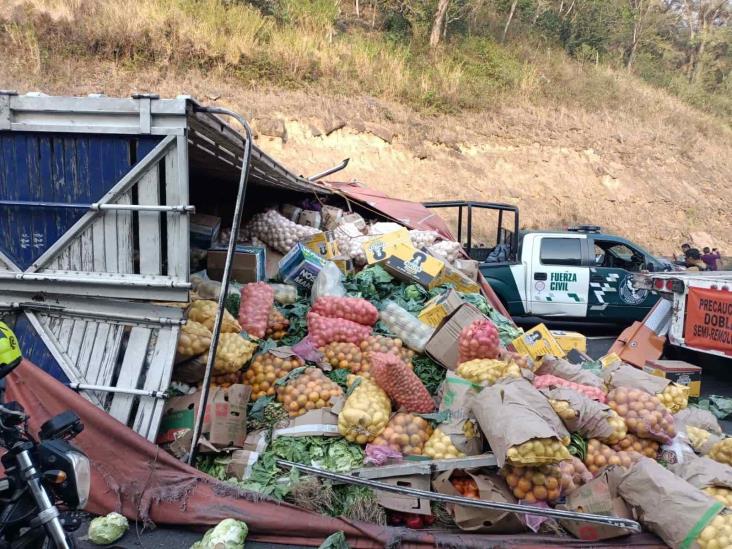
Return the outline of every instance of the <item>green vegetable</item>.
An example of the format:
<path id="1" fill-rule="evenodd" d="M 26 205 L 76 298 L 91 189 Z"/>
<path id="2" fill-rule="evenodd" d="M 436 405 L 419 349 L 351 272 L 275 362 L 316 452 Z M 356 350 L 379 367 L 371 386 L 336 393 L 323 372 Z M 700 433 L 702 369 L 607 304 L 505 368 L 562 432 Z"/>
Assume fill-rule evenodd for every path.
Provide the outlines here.
<path id="1" fill-rule="evenodd" d="M 333 369 L 325 375 L 332 381 L 336 383 L 345 391 L 348 389 L 347 378 L 350 373 L 347 369 L 340 368 L 338 369 Z"/>
<path id="2" fill-rule="evenodd" d="M 127 518 L 115 512 L 112 512 L 105 516 L 95 518 L 90 522 L 88 533 L 89 540 L 93 543 L 99 545 L 107 545 L 113 543 L 121 538 L 126 532 L 129 526 Z"/>
<path id="3" fill-rule="evenodd" d="M 570 454 L 577 457 L 581 460 L 584 461 L 587 451 L 588 445 L 586 440 L 578 433 L 572 433 L 571 435 L 570 444 L 568 448 Z"/>
<path id="4" fill-rule="evenodd" d="M 356 297 L 363 297 L 379 308 L 380 302 L 393 293 L 395 284 L 391 284 L 395 279 L 379 265 L 374 265 L 363 269 L 363 270 L 355 275 L 349 275 L 344 282 L 348 295 Z"/>
<path id="5" fill-rule="evenodd" d="M 436 395 L 439 388 L 446 376 L 447 370 L 443 367 L 435 362 L 426 355 L 415 355 L 412 359 L 414 373 L 418 376 L 427 389 L 430 395 Z"/>
<path id="6" fill-rule="evenodd" d="M 237 293 L 230 293 L 227 297 L 225 301 L 225 309 L 229 312 L 236 318 L 238 318 L 241 296 Z"/>
<path id="7" fill-rule="evenodd" d="M 349 549 L 344 532 L 340 531 L 331 535 L 323 541 L 323 543 L 317 549 Z"/>
<path id="8" fill-rule="evenodd" d="M 710 395 L 699 400 L 696 406 L 702 409 L 709 411 L 719 419 L 723 419 L 732 414 L 732 398 L 716 395 Z"/>
<path id="9" fill-rule="evenodd" d="M 475 306 L 495 324 L 498 330 L 500 340 L 503 345 L 506 345 L 521 335 L 523 330 L 514 325 L 512 321 L 494 309 L 483 295 L 474 293 L 459 293 L 463 300 Z"/>
<path id="10" fill-rule="evenodd" d="M 243 549 L 248 532 L 248 527 L 246 523 L 232 518 L 222 520 L 216 527 L 207 531 L 202 540 L 193 544 L 190 549 Z"/>
<path id="11" fill-rule="evenodd" d="M 307 314 L 311 307 L 309 297 L 299 296 L 297 301 L 293 304 L 278 306 L 278 310 L 282 313 L 289 322 L 288 332 L 283 339 L 279 340 L 278 345 L 294 345 L 303 339 L 307 333 Z"/>
<path id="12" fill-rule="evenodd" d="M 226 471 L 232 457 L 225 455 L 218 455 L 212 454 L 210 455 L 198 455 L 196 459 L 195 467 L 216 479 L 221 480 L 227 480 L 227 475 Z"/>

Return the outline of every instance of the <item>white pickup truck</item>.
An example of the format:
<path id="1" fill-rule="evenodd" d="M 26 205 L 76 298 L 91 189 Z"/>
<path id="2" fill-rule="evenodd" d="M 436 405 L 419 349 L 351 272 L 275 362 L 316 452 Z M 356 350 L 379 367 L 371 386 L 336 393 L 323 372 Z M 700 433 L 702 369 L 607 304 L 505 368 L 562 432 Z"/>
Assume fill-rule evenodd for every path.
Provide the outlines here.
<path id="1" fill-rule="evenodd" d="M 705 272 L 684 271 L 667 273 L 639 273 L 634 275 L 632 285 L 640 291 L 654 290 L 667 299 L 672 301 L 668 334 L 668 340 L 672 345 L 732 359 L 732 271 Z"/>

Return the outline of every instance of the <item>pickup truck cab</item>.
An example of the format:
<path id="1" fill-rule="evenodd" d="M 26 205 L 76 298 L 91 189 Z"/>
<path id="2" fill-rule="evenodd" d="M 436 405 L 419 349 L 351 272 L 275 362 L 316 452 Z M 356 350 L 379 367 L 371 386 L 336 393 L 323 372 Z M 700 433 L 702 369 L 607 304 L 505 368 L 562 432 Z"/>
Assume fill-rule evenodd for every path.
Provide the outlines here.
<path id="1" fill-rule="evenodd" d="M 458 206 L 458 239 L 465 244 L 466 250 L 472 259 L 478 260 L 480 271 L 512 316 L 560 317 L 604 322 L 625 323 L 642 319 L 660 297 L 656 291 L 634 288 L 631 283 L 634 272 L 673 270 L 670 262 L 655 257 L 640 246 L 624 238 L 604 233 L 596 226 L 581 226 L 562 231 L 532 231 L 520 233 L 518 229 L 518 208 L 510 205 L 472 202 L 452 202 L 448 203 L 429 203 L 428 207 Z M 497 210 L 499 223 L 494 245 L 476 243 L 472 230 L 475 208 Z M 468 227 L 467 244 L 463 238 L 462 221 L 467 217 Z M 504 227 L 504 221 L 513 214 L 513 226 Z M 467 207 L 467 216 L 460 212 Z"/>

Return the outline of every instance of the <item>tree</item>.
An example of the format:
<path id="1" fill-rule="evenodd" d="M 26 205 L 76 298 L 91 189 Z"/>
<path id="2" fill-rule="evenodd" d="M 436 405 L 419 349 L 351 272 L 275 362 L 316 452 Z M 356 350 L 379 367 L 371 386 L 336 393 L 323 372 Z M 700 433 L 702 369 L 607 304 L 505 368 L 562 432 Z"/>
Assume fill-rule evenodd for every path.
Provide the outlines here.
<path id="1" fill-rule="evenodd" d="M 505 26 L 503 32 L 502 37 L 502 41 L 506 42 L 505 41 L 508 31 L 509 27 L 514 15 L 518 1 L 519 0 L 513 0 L 510 9 Z"/>
<path id="2" fill-rule="evenodd" d="M 442 34 L 442 30 L 445 23 L 445 16 L 451 0 L 439 0 L 434 16 L 430 36 L 430 47 L 435 48 L 439 43 Z"/>
<path id="3" fill-rule="evenodd" d="M 626 50 L 626 69 L 631 72 L 637 53 L 639 44 L 645 29 L 645 24 L 652 6 L 651 0 L 628 0 L 628 5 L 630 10 L 632 30 L 629 44 Z"/>

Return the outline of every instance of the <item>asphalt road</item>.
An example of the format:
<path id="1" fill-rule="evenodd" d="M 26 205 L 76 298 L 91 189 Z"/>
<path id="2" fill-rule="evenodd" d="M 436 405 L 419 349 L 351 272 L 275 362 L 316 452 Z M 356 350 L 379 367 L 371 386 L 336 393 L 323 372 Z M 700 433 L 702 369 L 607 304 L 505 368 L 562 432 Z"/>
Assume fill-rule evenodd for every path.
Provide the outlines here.
<path id="1" fill-rule="evenodd" d="M 183 529 L 160 528 L 143 531 L 133 524 L 125 536 L 115 544 L 106 547 L 113 549 L 158 549 L 187 548 L 202 537 L 202 533 Z M 595 359 L 605 355 L 621 330 L 618 326 L 596 325 L 574 322 L 545 322 L 552 329 L 579 331 L 587 336 L 587 354 Z M 699 356 L 682 355 L 678 357 L 703 366 L 702 391 L 704 395 L 714 394 L 732 397 L 732 375 L 726 373 L 730 365 L 721 360 L 710 360 L 705 357 L 703 365 Z M 263 544 L 254 542 L 247 542 L 247 548 L 256 549 L 294 549 L 300 546 Z M 78 532 L 80 549 L 89 549 L 97 547 L 85 539 L 89 524 L 83 524 Z M 527 319 L 519 323 L 526 328 L 539 323 L 541 319 Z M 732 421 L 720 421 L 726 432 L 732 433 Z"/>

